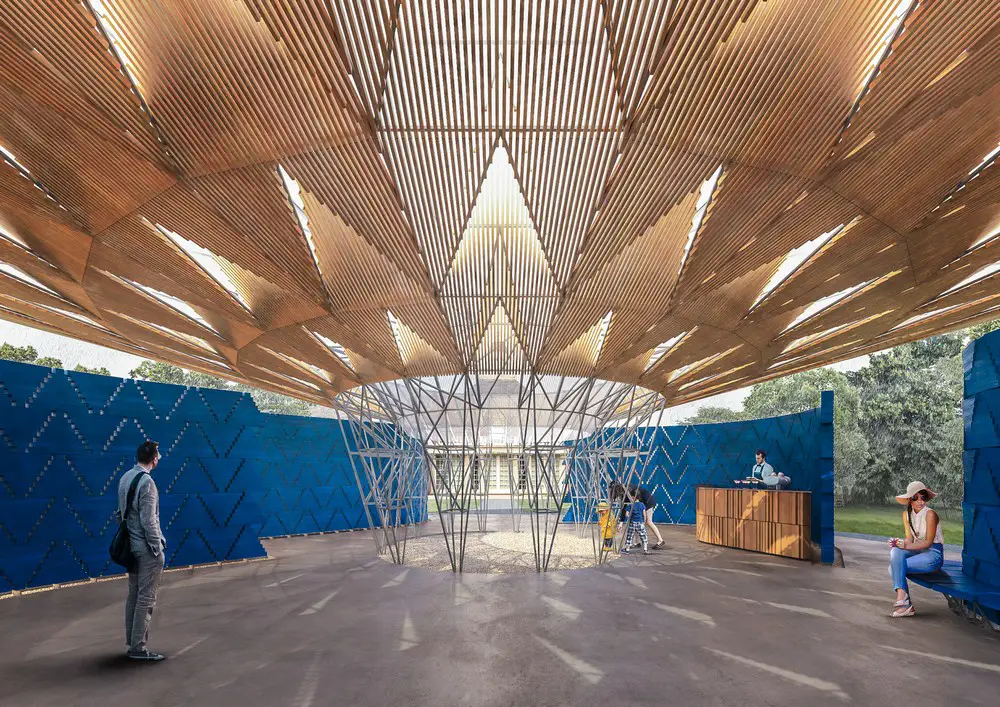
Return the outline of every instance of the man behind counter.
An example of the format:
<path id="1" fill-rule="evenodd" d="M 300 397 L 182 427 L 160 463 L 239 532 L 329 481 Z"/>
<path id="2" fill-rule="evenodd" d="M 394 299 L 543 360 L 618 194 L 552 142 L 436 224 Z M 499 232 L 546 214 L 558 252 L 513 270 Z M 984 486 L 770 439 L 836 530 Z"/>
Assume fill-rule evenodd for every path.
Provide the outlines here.
<path id="1" fill-rule="evenodd" d="M 766 460 L 766 452 L 762 449 L 756 450 L 756 462 L 751 471 L 750 478 L 758 478 L 765 482 L 768 486 L 772 486 L 778 489 L 786 489 L 790 484 L 791 478 L 781 473 L 775 473 L 774 469 Z"/>

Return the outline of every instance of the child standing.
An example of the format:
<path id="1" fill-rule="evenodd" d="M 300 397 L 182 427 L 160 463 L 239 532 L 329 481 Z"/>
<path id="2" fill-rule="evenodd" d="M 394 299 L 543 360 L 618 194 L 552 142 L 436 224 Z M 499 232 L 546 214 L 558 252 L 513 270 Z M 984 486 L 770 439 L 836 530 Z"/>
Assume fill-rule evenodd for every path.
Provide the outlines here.
<path id="1" fill-rule="evenodd" d="M 617 530 L 617 522 L 610 510 L 609 504 L 605 502 L 600 502 L 597 507 L 599 525 L 603 542 L 603 551 L 608 553 L 613 547 L 613 543 Z"/>
<path id="2" fill-rule="evenodd" d="M 628 518 L 628 522 L 625 541 L 620 553 L 629 554 L 633 536 L 637 532 L 641 540 L 644 555 L 649 553 L 647 535 L 645 527 L 645 505 L 638 499 L 632 499 L 630 503 L 623 508 L 623 515 Z"/>

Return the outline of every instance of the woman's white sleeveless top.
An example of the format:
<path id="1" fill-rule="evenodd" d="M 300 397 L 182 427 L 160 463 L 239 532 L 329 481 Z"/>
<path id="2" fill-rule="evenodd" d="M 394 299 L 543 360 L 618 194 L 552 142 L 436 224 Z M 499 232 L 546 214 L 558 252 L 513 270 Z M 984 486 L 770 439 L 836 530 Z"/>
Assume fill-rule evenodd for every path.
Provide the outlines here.
<path id="1" fill-rule="evenodd" d="M 923 510 L 918 513 L 912 513 L 912 524 L 911 531 L 916 541 L 923 541 L 926 537 L 927 515 L 930 509 L 926 505 Z M 943 534 L 939 517 L 933 542 L 934 544 L 943 544 Z"/>

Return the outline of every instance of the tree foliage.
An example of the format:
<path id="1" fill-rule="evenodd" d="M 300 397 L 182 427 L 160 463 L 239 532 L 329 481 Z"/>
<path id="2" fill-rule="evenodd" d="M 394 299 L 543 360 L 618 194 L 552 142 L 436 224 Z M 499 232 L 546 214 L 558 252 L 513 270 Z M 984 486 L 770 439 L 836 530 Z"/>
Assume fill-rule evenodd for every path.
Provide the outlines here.
<path id="1" fill-rule="evenodd" d="M 64 368 L 63 364 L 61 360 L 50 356 L 36 358 L 38 359 L 32 362 L 36 365 L 52 368 Z"/>
<path id="2" fill-rule="evenodd" d="M 92 368 L 85 366 L 82 364 L 78 364 L 72 369 L 76 372 L 88 373 L 107 376 L 111 376 L 111 372 L 105 367 Z"/>
<path id="3" fill-rule="evenodd" d="M 967 330 L 968 337 L 972 339 L 977 339 L 986 334 L 1000 329 L 1000 319 L 984 322 L 974 325 Z"/>
<path id="4" fill-rule="evenodd" d="M 684 420 L 682 424 L 702 424 L 728 422 L 739 421 L 747 419 L 747 415 L 742 411 L 729 408 L 722 406 L 702 406 L 697 410 L 696 414 Z"/>
<path id="5" fill-rule="evenodd" d="M 843 373 L 830 369 L 816 369 L 765 382 L 755 386 L 744 403 L 744 409 L 748 417 L 752 419 L 802 412 L 820 405 L 821 391 L 834 390 L 834 432 L 835 436 L 834 455 L 835 478 L 840 486 L 841 495 L 849 495 L 853 485 L 853 479 L 858 470 L 864 468 L 870 447 L 858 424 L 859 393 Z"/>
<path id="6" fill-rule="evenodd" d="M 22 363 L 26 363 L 53 368 L 62 368 L 63 364 L 61 360 L 53 357 L 39 357 L 36 349 L 30 345 L 18 347 L 5 342 L 0 347 L 0 359 L 8 360 Z"/>
<path id="7" fill-rule="evenodd" d="M 855 372 L 845 374 L 831 369 L 812 370 L 754 385 L 741 410 L 705 406 L 685 422 L 693 424 L 770 417 L 804 411 L 819 406 L 821 390 L 835 391 L 834 427 L 835 439 L 835 485 L 837 495 L 847 503 L 886 503 L 912 480 L 917 478 L 941 493 L 940 504 L 955 506 L 961 502 L 963 481 L 962 458 L 962 332 L 906 344 L 871 357 L 867 366 Z"/>
<path id="8" fill-rule="evenodd" d="M 871 356 L 868 366 L 852 374 L 850 378 L 860 393 L 858 421 L 871 449 L 866 468 L 855 477 L 854 495 L 861 499 L 877 502 L 887 501 L 911 480 L 919 479 L 941 493 L 940 504 L 955 505 L 961 502 L 963 481 L 962 458 L 963 423 L 961 406 L 962 392 L 961 334 L 949 334 L 902 345 L 883 353 Z"/>
<path id="9" fill-rule="evenodd" d="M 275 414 L 298 415 L 304 416 L 309 415 L 312 407 L 309 403 L 291 397 L 241 384 L 232 382 L 209 374 L 186 370 L 170 364 L 145 360 L 129 373 L 130 377 L 149 381 L 179 385 L 230 390 L 250 393 L 260 411 Z"/>

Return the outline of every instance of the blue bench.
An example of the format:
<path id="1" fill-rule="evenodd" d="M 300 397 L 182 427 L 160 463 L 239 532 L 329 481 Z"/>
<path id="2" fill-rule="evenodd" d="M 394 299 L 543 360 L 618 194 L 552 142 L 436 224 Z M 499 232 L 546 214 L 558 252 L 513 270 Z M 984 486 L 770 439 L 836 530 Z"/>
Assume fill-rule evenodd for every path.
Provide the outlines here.
<path id="1" fill-rule="evenodd" d="M 924 587 L 944 594 L 949 600 L 949 605 L 953 611 L 972 619 L 985 618 L 995 626 L 1000 623 L 1000 588 L 972 578 L 962 573 L 962 563 L 958 561 L 946 561 L 938 572 L 906 576 L 907 580 Z"/>

